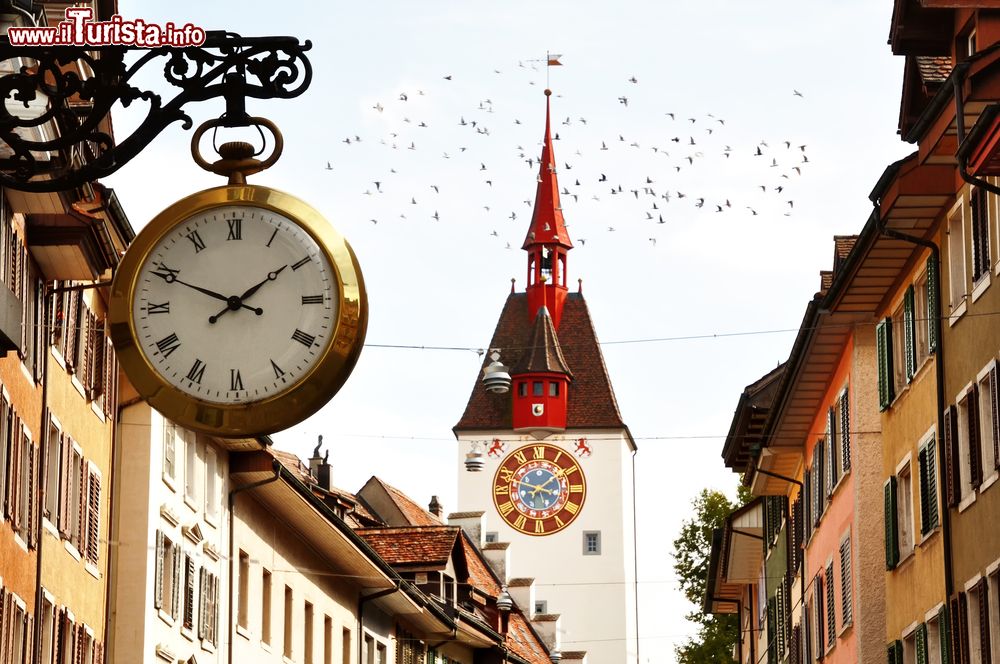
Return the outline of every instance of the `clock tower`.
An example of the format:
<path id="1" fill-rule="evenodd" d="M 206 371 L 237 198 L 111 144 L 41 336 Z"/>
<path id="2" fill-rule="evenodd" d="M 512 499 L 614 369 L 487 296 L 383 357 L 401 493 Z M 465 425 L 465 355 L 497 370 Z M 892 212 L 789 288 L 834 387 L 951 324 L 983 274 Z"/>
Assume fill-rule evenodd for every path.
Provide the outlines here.
<path id="1" fill-rule="evenodd" d="M 503 393 L 477 379 L 462 417 L 454 429 L 458 442 L 458 507 L 462 520 L 481 513 L 484 549 L 501 550 L 510 542 L 509 560 L 502 556 L 502 579 L 520 588 L 537 578 L 532 605 L 519 608 L 544 622 L 559 616 L 558 648 L 565 652 L 586 651 L 589 663 L 638 663 L 635 571 L 634 466 L 635 441 L 622 420 L 582 289 L 569 293 L 567 255 L 572 246 L 563 216 L 550 128 L 550 91 L 546 90 L 546 118 L 533 214 L 522 248 L 527 252 L 527 281 L 524 293 L 511 288 L 490 343 L 510 369 L 512 389 Z M 465 463 L 470 452 L 478 463 Z"/>

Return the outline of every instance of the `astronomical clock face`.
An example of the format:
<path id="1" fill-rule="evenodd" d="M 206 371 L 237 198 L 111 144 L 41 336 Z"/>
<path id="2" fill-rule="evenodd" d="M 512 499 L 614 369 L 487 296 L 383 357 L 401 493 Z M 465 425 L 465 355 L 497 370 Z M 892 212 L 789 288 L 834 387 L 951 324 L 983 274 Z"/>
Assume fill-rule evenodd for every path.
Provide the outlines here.
<path id="1" fill-rule="evenodd" d="M 535 536 L 551 535 L 567 527 L 579 514 L 586 497 L 586 483 L 583 470 L 572 455 L 558 447 L 547 444 L 534 444 L 522 447 L 508 455 L 500 465 L 494 478 L 493 489 L 494 504 L 499 514 L 511 527 L 524 534 Z"/>

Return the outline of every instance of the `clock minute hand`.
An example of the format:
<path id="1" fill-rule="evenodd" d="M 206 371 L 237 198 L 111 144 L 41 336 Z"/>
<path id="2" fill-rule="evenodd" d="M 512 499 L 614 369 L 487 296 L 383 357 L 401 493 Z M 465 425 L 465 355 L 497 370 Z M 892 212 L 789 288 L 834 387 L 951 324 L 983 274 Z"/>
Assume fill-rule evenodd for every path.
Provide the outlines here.
<path id="1" fill-rule="evenodd" d="M 175 283 L 175 282 L 219 300 L 228 301 L 228 297 L 214 291 L 188 283 L 177 278 L 176 274 L 177 270 L 172 270 L 166 269 L 166 272 L 152 272 L 153 275 L 163 278 L 166 283 Z"/>

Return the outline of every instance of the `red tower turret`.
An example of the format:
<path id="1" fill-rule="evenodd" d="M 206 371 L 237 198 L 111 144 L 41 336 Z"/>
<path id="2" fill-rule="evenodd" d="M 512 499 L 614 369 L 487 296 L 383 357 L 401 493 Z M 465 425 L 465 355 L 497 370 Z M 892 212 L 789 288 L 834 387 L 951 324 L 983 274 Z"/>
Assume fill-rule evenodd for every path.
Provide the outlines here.
<path id="1" fill-rule="evenodd" d="M 559 328 L 567 292 L 566 255 L 572 244 L 568 235 L 562 213 L 550 127 L 550 90 L 546 89 L 546 123 L 537 181 L 536 197 L 531 222 L 522 249 L 528 252 L 527 297 L 530 317 L 534 317 L 541 307 L 548 306 L 555 329 Z"/>
<path id="2" fill-rule="evenodd" d="M 546 307 L 542 306 L 537 313 L 529 346 L 512 373 L 514 388 L 512 422 L 514 431 L 530 433 L 539 439 L 555 432 L 561 432 L 566 429 L 568 388 L 572 375 L 561 349 L 553 322 Z"/>

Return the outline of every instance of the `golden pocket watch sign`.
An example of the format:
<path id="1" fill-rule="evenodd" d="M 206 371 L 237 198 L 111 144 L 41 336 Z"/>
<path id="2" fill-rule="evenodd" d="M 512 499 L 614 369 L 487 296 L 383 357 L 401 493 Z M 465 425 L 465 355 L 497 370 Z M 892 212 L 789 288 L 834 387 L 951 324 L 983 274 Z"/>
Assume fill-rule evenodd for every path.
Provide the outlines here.
<path id="1" fill-rule="evenodd" d="M 360 266 L 349 244 L 314 208 L 293 196 L 267 187 L 245 184 L 245 176 L 271 166 L 280 154 L 282 143 L 277 127 L 260 117 L 250 121 L 268 128 L 275 137 L 275 152 L 263 162 L 253 159 L 253 148 L 245 143 L 228 143 L 219 147 L 220 160 L 208 165 L 198 153 L 198 142 L 205 130 L 220 123 L 217 119 L 199 127 L 191 141 L 194 160 L 207 169 L 229 177 L 229 184 L 195 193 L 162 210 L 135 238 L 118 267 L 113 281 L 109 315 L 112 339 L 123 369 L 140 395 L 167 418 L 187 428 L 224 437 L 245 437 L 275 432 L 297 424 L 326 404 L 346 381 L 358 359 L 367 327 L 367 301 Z"/>

